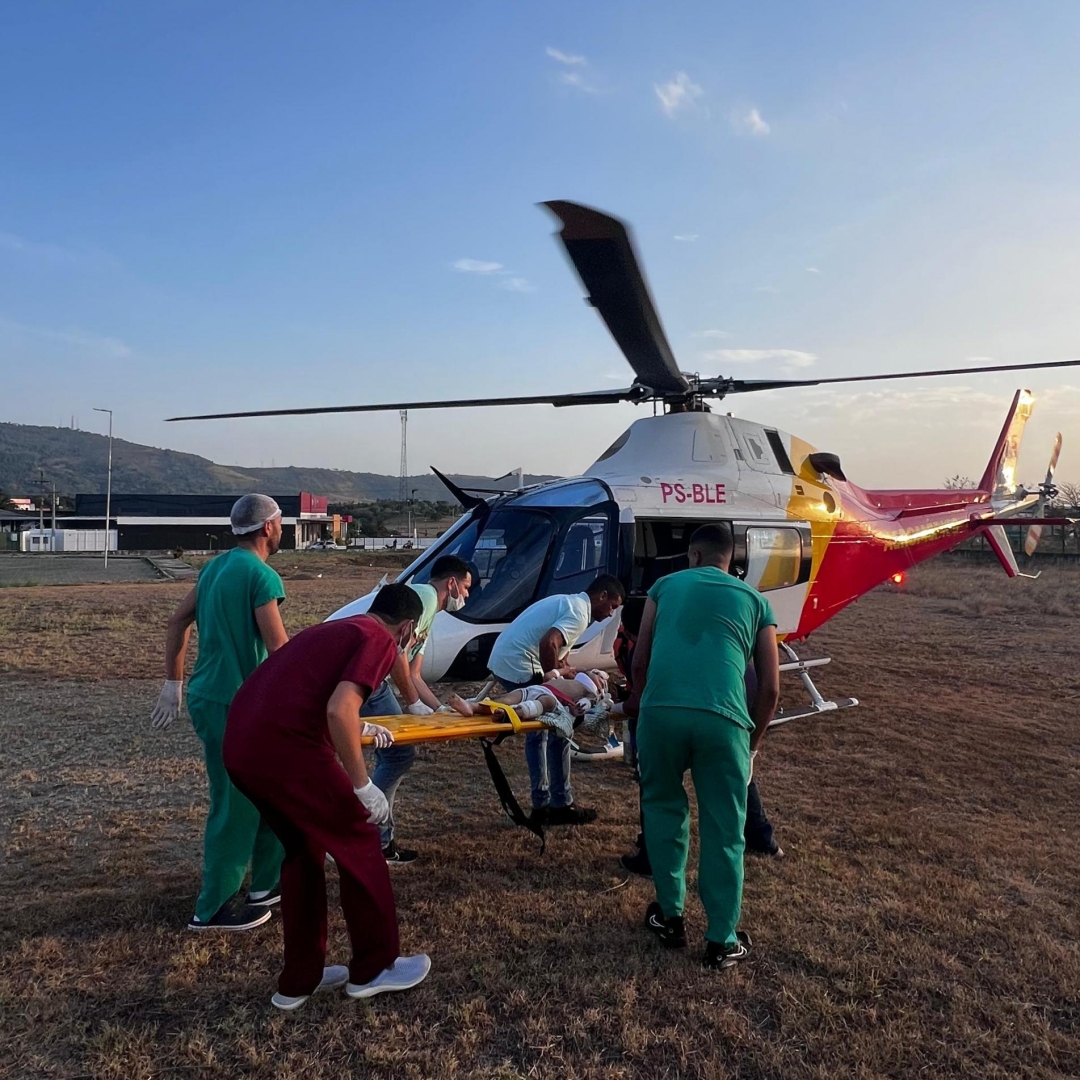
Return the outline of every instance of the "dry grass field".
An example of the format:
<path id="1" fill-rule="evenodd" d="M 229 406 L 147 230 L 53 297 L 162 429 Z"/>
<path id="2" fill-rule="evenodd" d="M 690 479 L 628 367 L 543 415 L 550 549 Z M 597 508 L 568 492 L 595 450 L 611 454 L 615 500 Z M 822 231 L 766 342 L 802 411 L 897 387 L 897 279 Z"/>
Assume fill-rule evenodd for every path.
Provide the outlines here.
<path id="1" fill-rule="evenodd" d="M 147 719 L 158 690 L 164 619 L 186 587 L 163 584 L 0 591 L 0 852 L 0 1076 L 118 1079 L 178 1077 L 610 1078 L 633 1077 L 1072 1077 L 1080 1074 L 1080 871 L 1075 840 L 1080 824 L 1080 568 L 1052 568 L 1039 580 L 1010 582 L 996 569 L 937 562 L 912 575 L 904 589 L 880 588 L 832 622 L 812 642 L 837 658 L 819 682 L 832 693 L 858 695 L 863 707 L 774 731 L 756 772 L 787 859 L 749 864 L 743 922 L 756 939 L 752 963 L 719 977 L 696 966 L 704 917 L 695 898 L 687 912 L 693 947 L 681 956 L 662 953 L 639 927 L 650 885 L 619 873 L 617 860 L 636 832 L 636 796 L 626 767 L 611 763 L 575 769 L 577 798 L 602 812 L 594 827 L 553 832 L 543 858 L 534 839 L 502 818 L 478 748 L 461 744 L 426 748 L 399 797 L 399 839 L 422 850 L 424 861 L 394 871 L 404 948 L 432 954 L 433 974 L 417 991 L 362 1004 L 329 995 L 288 1016 L 269 1008 L 281 944 L 278 918 L 250 934 L 214 937 L 184 931 L 197 887 L 205 793 L 197 740 L 186 723 L 155 734 Z M 295 631 L 360 593 L 382 571 L 344 564 L 321 579 L 298 568 L 287 586 L 286 622 Z M 520 747 L 507 742 L 499 752 L 520 795 L 527 793 Z M 332 917 L 331 961 L 346 955 L 342 920 Z"/>

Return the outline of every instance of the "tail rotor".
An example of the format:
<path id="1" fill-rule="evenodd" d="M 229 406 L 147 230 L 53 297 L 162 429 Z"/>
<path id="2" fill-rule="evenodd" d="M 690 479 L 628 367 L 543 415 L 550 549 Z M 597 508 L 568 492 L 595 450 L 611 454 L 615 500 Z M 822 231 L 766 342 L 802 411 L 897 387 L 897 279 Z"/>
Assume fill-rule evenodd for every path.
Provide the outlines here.
<path id="1" fill-rule="evenodd" d="M 1056 498 L 1058 491 L 1052 482 L 1056 469 L 1062 445 L 1062 436 L 1059 431 L 1056 436 L 1044 482 L 1040 485 L 1038 501 L 1036 505 L 1034 516 L 1038 518 L 1045 517 L 1045 507 Z M 1024 546 L 1025 555 L 1029 557 L 1033 555 L 1037 548 L 1045 525 L 1040 524 L 1028 526 Z"/>

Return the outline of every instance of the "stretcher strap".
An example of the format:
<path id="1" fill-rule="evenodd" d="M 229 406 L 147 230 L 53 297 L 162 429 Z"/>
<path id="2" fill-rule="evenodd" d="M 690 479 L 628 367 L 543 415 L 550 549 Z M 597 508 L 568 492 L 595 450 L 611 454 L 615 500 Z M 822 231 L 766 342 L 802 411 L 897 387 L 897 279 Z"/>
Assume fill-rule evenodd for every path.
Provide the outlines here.
<path id="1" fill-rule="evenodd" d="M 541 842 L 540 855 L 543 855 L 546 847 L 546 840 L 543 827 L 536 821 L 525 815 L 515 797 L 495 752 L 494 747 L 504 736 L 500 735 L 495 741 L 484 738 L 480 739 L 486 762 L 503 810 L 515 824 L 527 829 L 536 835 Z"/>
<path id="2" fill-rule="evenodd" d="M 507 704 L 489 699 L 485 699 L 479 703 L 492 709 L 504 712 L 509 718 L 512 728 L 515 733 L 519 733 L 522 729 L 522 722 L 515 708 Z"/>

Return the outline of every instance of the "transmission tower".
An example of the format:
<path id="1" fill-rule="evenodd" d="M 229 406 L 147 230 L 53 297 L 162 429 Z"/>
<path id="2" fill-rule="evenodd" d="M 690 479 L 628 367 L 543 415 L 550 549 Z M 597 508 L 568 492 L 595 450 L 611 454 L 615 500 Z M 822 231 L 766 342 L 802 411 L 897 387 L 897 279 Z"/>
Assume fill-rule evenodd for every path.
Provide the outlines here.
<path id="1" fill-rule="evenodd" d="M 407 450 L 407 429 L 408 415 L 407 410 L 400 410 L 401 428 L 401 445 L 399 491 L 399 502 L 405 504 L 408 500 L 408 473 Z"/>

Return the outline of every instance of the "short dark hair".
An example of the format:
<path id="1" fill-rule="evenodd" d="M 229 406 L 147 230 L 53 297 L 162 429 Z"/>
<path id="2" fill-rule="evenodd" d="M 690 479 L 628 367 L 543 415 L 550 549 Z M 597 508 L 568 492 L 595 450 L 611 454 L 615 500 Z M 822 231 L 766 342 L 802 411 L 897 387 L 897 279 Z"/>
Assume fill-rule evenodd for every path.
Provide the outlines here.
<path id="1" fill-rule="evenodd" d="M 423 604 L 418 594 L 407 584 L 392 583 L 384 586 L 376 593 L 369 610 L 370 614 L 379 616 L 383 621 L 391 625 L 395 625 L 408 620 L 419 620 L 423 612 Z"/>
<path id="2" fill-rule="evenodd" d="M 631 635 L 638 636 L 647 596 L 630 596 L 625 599 L 621 615 L 621 624 Z"/>
<path id="3" fill-rule="evenodd" d="M 605 591 L 610 597 L 625 598 L 625 589 L 622 583 L 614 574 L 601 574 L 586 588 L 586 592 L 590 597 L 594 597 Z"/>
<path id="4" fill-rule="evenodd" d="M 451 577 L 463 579 L 466 574 L 472 576 L 472 571 L 468 563 L 459 557 L 452 555 L 446 555 L 437 559 L 433 564 L 429 580 L 434 581 L 446 580 Z"/>
<path id="5" fill-rule="evenodd" d="M 689 545 L 689 550 L 698 550 L 706 563 L 719 563 L 730 557 L 734 548 L 733 532 L 730 525 L 724 521 L 701 526 L 692 534 Z"/>

